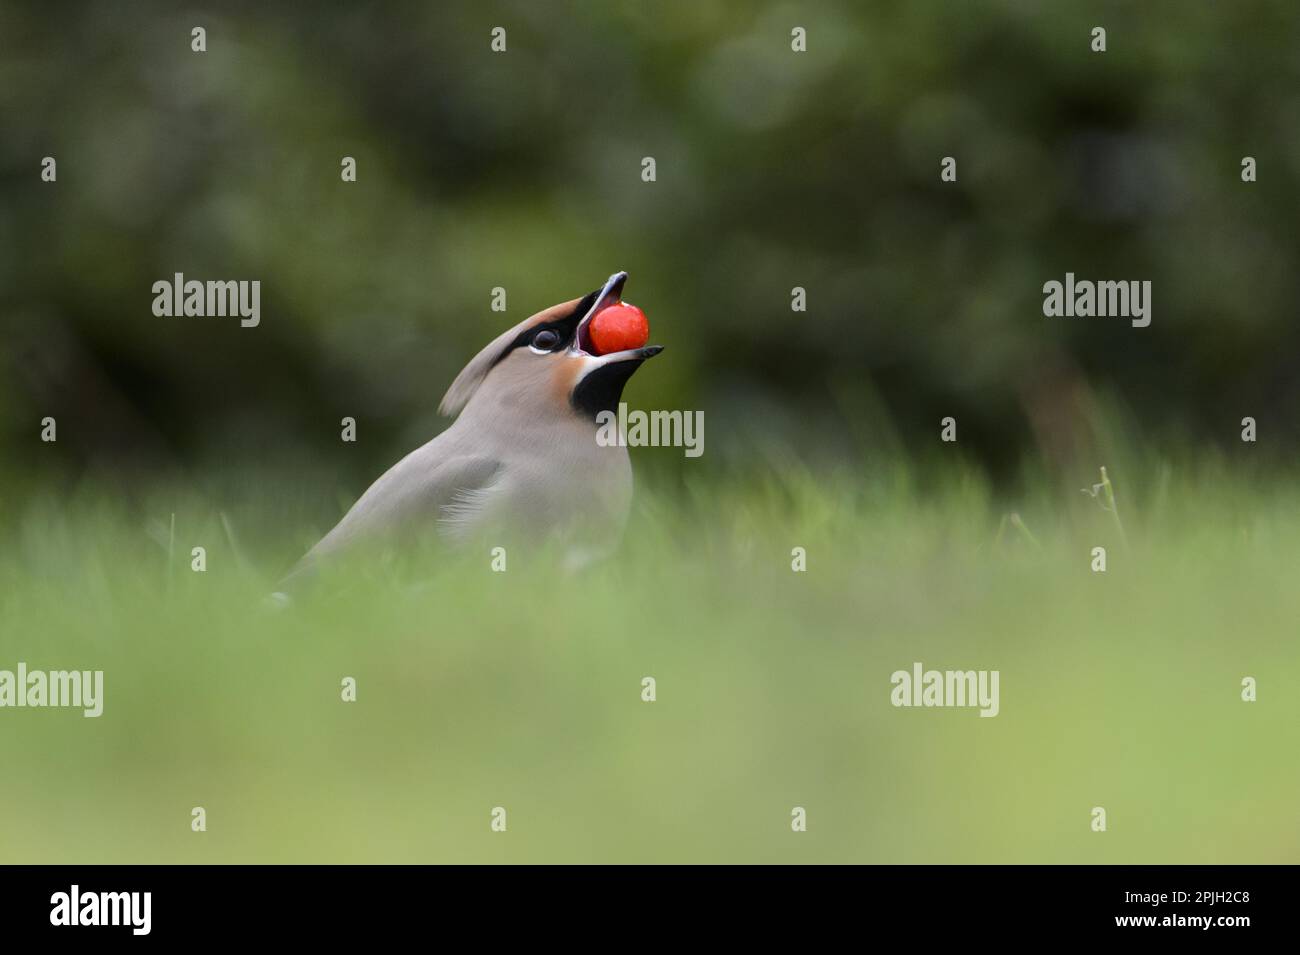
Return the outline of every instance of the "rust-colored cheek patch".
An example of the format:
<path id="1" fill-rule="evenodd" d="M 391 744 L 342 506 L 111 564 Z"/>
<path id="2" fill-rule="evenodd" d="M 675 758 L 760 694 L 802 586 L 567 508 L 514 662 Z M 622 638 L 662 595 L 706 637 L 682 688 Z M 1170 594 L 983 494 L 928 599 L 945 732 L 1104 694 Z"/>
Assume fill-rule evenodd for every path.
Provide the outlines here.
<path id="1" fill-rule="evenodd" d="M 550 384 L 551 396 L 558 402 L 567 403 L 572 392 L 578 381 L 582 367 L 582 358 L 571 358 L 566 356 L 558 363 L 552 375 Z"/>

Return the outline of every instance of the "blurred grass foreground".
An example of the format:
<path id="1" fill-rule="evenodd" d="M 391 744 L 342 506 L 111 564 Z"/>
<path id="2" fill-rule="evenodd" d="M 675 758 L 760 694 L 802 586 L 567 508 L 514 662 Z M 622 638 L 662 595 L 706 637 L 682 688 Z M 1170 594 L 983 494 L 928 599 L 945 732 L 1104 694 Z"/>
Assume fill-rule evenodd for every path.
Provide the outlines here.
<path id="1" fill-rule="evenodd" d="M 1013 522 L 983 480 L 965 473 L 922 495 L 905 471 L 688 483 L 679 493 L 644 486 L 621 554 L 574 576 L 523 559 L 497 574 L 486 554 L 443 566 L 413 585 L 372 566 L 342 569 L 320 596 L 276 613 L 261 602 L 285 555 L 245 543 L 254 527 L 289 539 L 316 529 L 288 526 L 275 508 L 226 517 L 197 500 L 158 499 L 160 521 L 89 491 L 6 514 L 0 570 L 0 669 L 103 669 L 103 716 L 87 720 L 78 709 L 14 709 L 0 714 L 1 862 L 1296 862 L 1300 842 L 1294 798 L 1300 790 L 1300 656 L 1294 631 L 1300 614 L 1300 496 L 1293 481 L 1258 483 L 1209 467 L 1115 478 L 1124 531 L 1095 501 L 1043 489 L 1026 497 Z M 891 706 L 891 673 L 924 667 L 1000 671 L 1000 712 Z M 207 545 L 207 570 L 191 571 L 191 544 Z M 1093 807 L 1107 810 L 1107 832 L 1091 831 Z M 1095 546 L 1107 547 L 1107 572 L 1092 571 Z M 1258 679 L 1258 701 L 1242 701 L 1244 678 Z M 794 807 L 806 810 L 807 832 L 791 831 Z M 193 808 L 205 809 L 206 832 L 191 831 Z M 805 548 L 807 571 L 792 571 L 793 548 Z M 497 806 L 507 810 L 505 833 L 490 827 Z M 356 702 L 341 699 L 347 677 L 356 680 Z M 643 701 L 643 678 L 655 679 L 655 701 Z"/>

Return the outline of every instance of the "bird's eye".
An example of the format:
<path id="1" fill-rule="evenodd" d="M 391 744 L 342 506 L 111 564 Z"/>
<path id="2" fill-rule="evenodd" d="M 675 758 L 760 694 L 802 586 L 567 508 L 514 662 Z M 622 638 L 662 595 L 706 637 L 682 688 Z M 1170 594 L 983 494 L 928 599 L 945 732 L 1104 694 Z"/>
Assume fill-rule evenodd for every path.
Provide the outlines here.
<path id="1" fill-rule="evenodd" d="M 560 336 L 557 332 L 551 329 L 542 329 L 534 335 L 531 343 L 534 348 L 543 351 L 552 351 L 561 341 Z"/>

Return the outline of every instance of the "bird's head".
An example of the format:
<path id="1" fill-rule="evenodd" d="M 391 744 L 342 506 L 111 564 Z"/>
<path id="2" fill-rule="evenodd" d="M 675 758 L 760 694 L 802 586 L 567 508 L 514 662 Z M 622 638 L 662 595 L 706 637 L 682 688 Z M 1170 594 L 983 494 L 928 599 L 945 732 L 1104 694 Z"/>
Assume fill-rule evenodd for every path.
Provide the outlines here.
<path id="1" fill-rule="evenodd" d="M 596 313 L 620 302 L 627 272 L 616 272 L 601 287 L 582 298 L 556 305 L 532 315 L 491 342 L 458 374 L 441 402 L 440 411 L 450 417 L 469 407 L 492 404 L 495 410 L 507 411 L 512 409 L 553 410 L 592 419 L 602 410 L 616 410 L 625 383 L 645 360 L 659 353 L 663 346 L 651 345 L 600 354 L 593 344 L 589 328 Z"/>

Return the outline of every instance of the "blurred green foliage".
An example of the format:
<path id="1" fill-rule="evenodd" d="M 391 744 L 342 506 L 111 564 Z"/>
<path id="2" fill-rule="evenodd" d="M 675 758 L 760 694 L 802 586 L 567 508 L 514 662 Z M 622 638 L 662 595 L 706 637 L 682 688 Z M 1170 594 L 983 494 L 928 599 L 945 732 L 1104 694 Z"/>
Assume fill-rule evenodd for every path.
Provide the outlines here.
<path id="1" fill-rule="evenodd" d="M 236 460 L 292 469 L 322 465 L 351 492 L 442 427 L 434 408 L 457 369 L 508 322 L 596 287 L 615 268 L 631 271 L 628 298 L 645 308 L 666 355 L 632 382 L 633 405 L 706 409 L 711 451 L 696 465 L 662 453 L 654 463 L 671 470 L 751 457 L 757 444 L 782 441 L 819 460 L 933 447 L 942 415 L 958 417 L 963 451 L 1005 477 L 1029 454 L 1092 471 L 1100 410 L 1111 406 L 1154 442 L 1233 445 L 1243 414 L 1260 419 L 1259 456 L 1286 454 L 1300 436 L 1297 202 L 1300 198 L 1300 7 L 1291 2 L 1019 3 L 478 2 L 274 5 L 0 4 L 0 461 L 66 473 L 183 470 L 198 476 Z M 154 318 L 150 285 L 179 271 L 191 277 L 262 280 L 262 326 L 242 331 L 234 321 Z M 1153 281 L 1154 322 L 1143 331 L 1116 320 L 1043 318 L 1041 285 L 1064 275 Z M 363 441 L 340 453 L 338 419 L 356 416 Z M 58 448 L 35 444 L 42 416 L 60 419 Z M 959 182 L 939 182 L 940 157 L 958 158 Z M 340 182 L 340 157 L 357 157 L 359 181 Z M 492 287 L 508 289 L 508 314 L 488 310 Z M 1259 182 L 1240 181 L 1243 155 L 1259 159 Z M 808 313 L 790 312 L 791 287 L 808 289 Z M 808 53 L 790 52 L 792 26 L 808 29 Z M 1089 50 L 1090 28 L 1108 28 L 1108 52 Z M 57 184 L 39 181 L 44 155 L 58 158 Z M 640 181 L 641 156 L 657 158 L 657 183 Z M 506 26 L 509 52 L 492 54 L 489 33 Z M 190 52 L 190 29 L 205 26 L 208 52 Z"/>
<path id="2" fill-rule="evenodd" d="M 272 506 L 224 525 L 203 500 L 158 499 L 159 522 L 144 529 L 119 501 L 49 496 L 30 510 L 0 558 L 0 667 L 103 669 L 104 713 L 93 720 L 74 710 L 0 710 L 0 817 L 17 821 L 0 836 L 0 862 L 812 862 L 1289 863 L 1300 853 L 1295 795 L 1300 789 L 1300 697 L 1287 690 L 1300 679 L 1297 494 L 1294 485 L 1255 486 L 1210 467 L 1166 481 L 1151 473 L 1117 487 L 1130 545 L 1092 502 L 1069 522 L 1050 493 L 1025 498 L 1021 515 L 1038 542 L 997 530 L 1003 516 L 977 474 L 950 475 L 943 488 L 919 495 L 906 472 L 697 485 L 682 499 L 643 493 L 620 558 L 568 577 L 519 561 L 494 574 L 485 553 L 404 584 L 371 564 L 341 569 L 331 593 L 280 613 L 259 609 L 267 581 L 247 533 L 259 525 L 290 533 Z M 1000 670 L 1000 715 L 988 720 L 971 710 L 893 708 L 890 675 L 918 661 L 930 668 Z M 190 572 L 190 545 L 208 545 L 207 572 Z M 1090 571 L 1090 547 L 1109 547 L 1108 573 Z M 508 809 L 507 833 L 489 831 L 492 807 Z M 1258 679 L 1258 703 L 1240 701 L 1242 677 Z M 791 573 L 791 547 L 807 548 L 807 573 Z M 190 832 L 191 807 L 206 808 L 208 832 Z M 808 832 L 790 832 L 792 807 L 808 810 Z M 1088 828 L 1096 805 L 1109 813 L 1104 836 Z M 656 702 L 641 701 L 642 677 L 656 678 Z M 356 703 L 340 700 L 345 676 L 357 679 Z M 178 508 L 171 559 L 166 507 Z M 1150 487 L 1140 507 L 1132 486 Z"/>

